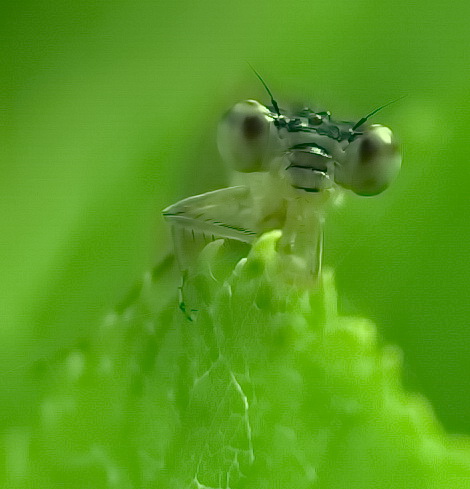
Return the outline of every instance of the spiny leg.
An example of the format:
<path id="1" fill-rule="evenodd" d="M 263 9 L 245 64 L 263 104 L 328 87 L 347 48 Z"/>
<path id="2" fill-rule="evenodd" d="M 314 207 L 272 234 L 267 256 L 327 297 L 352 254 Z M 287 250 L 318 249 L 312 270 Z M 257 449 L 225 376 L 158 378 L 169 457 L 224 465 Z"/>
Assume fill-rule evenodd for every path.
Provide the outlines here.
<path id="1" fill-rule="evenodd" d="M 192 313 L 196 313 L 199 311 L 196 309 L 192 309 L 192 308 L 188 310 L 187 305 L 184 299 L 184 288 L 186 280 L 187 280 L 188 272 L 187 270 L 183 270 L 181 278 L 181 284 L 178 288 L 179 304 L 179 308 L 183 313 L 188 320 L 193 322 L 194 320 Z"/>

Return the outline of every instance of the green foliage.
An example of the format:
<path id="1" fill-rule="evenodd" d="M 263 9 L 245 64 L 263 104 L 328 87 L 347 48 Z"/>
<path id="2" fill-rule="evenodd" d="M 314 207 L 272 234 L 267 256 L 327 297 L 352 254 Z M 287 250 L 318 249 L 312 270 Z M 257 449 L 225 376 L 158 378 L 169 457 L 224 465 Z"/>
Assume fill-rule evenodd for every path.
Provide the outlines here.
<path id="1" fill-rule="evenodd" d="M 119 311 L 109 315 L 89 339 L 36 369 L 42 385 L 47 385 L 33 432 L 14 430 L 3 440 L 8 462 L 6 477 L 9 488 L 109 488 L 278 489 L 459 488 L 468 487 L 470 476 L 470 445 L 468 440 L 452 439 L 442 432 L 427 402 L 422 397 L 405 393 L 400 383 L 401 355 L 399 349 L 379 343 L 374 325 L 366 319 L 338 315 L 332 273 L 326 270 L 320 285 L 312 291 L 296 284 L 283 271 L 283 262 L 275 247 L 281 233 L 272 231 L 257 241 L 246 258 L 236 263 L 221 240 L 208 244 L 184 284 L 184 296 L 197 311 L 192 322 L 178 309 L 175 297 L 167 300 L 173 272 L 166 261 L 155 281 L 149 273 L 141 287 Z"/>
<path id="2" fill-rule="evenodd" d="M 246 64 L 247 60 L 263 75 L 282 107 L 298 101 L 331 111 L 335 117 L 357 120 L 372 109 L 405 93 L 409 96 L 374 119 L 389 126 L 401 139 L 404 155 L 403 171 L 392 189 L 376 199 L 350 199 L 344 207 L 327 218 L 325 262 L 334 267 L 342 311 L 373 317 L 386 337 L 406 351 L 406 375 L 431 399 L 439 418 L 450 431 L 470 434 L 470 383 L 468 375 L 470 343 L 468 281 L 470 274 L 468 208 L 468 135 L 470 131 L 468 84 L 468 58 L 459 46 L 469 46 L 468 1 L 460 0 L 444 10 L 440 1 L 341 2 L 282 2 L 241 0 L 231 3 L 209 0 L 202 2 L 64 1 L 32 2 L 1 2 L 0 85 L 0 228 L 1 242 L 0 265 L 0 345 L 0 430 L 24 439 L 13 427 L 31 426 L 44 385 L 27 377 L 32 360 L 51 359 L 81 337 L 91 337 L 99 320 L 168 247 L 169 235 L 159 211 L 179 199 L 228 185 L 215 143 L 217 120 L 236 101 L 252 98 L 269 104 L 269 96 Z"/>
<path id="3" fill-rule="evenodd" d="M 190 324 L 168 298 L 177 288 L 178 272 L 152 282 L 151 276 L 97 331 L 99 320 L 167 248 L 169 238 L 159 210 L 182 198 L 228 185 L 215 145 L 215 124 L 231 104 L 250 97 L 269 103 L 266 92 L 250 71 L 246 59 L 260 71 L 282 105 L 297 101 L 331 111 L 336 117 L 355 118 L 405 93 L 408 97 L 375 120 L 390 126 L 401 139 L 405 156 L 402 172 L 392 190 L 373 200 L 353 199 L 327 219 L 325 261 L 334 268 L 342 311 L 374 318 L 383 334 L 405 351 L 407 376 L 431 399 L 439 418 L 450 431 L 470 433 L 469 319 L 468 280 L 470 274 L 468 208 L 468 136 L 469 132 L 468 59 L 462 46 L 469 46 L 468 1 L 460 0 L 445 9 L 439 1 L 353 2 L 277 2 L 258 0 L 187 2 L 73 2 L 24 2 L 1 3 L 0 138 L 0 235 L 0 324 L 0 485 L 8 488 L 89 488 L 169 485 L 170 447 L 178 455 L 178 440 L 184 440 L 182 417 L 185 395 L 182 369 L 192 347 L 184 333 L 204 331 L 204 316 Z M 298 473 L 307 465 L 305 456 L 294 463 L 288 456 L 295 442 L 285 443 L 285 461 L 274 467 L 283 445 L 268 446 L 269 426 L 298 425 L 282 404 L 302 392 L 276 378 L 283 336 L 261 342 L 259 356 L 278 351 L 277 357 L 263 365 L 262 372 L 271 373 L 275 386 L 252 368 L 248 382 L 232 367 L 249 403 L 254 459 L 239 487 L 283 471 Z M 436 486 L 460 486 L 453 478 L 466 476 L 468 450 L 438 434 L 433 420 L 420 450 L 435 458 L 435 470 L 426 472 Z M 338 451 L 355 437 L 364 451 L 374 430 L 363 436 L 358 429 L 339 439 L 328 457 L 337 477 L 348 472 L 338 485 L 354 486 L 351 463 L 356 471 L 375 454 L 379 463 L 396 460 L 398 449 L 381 456 L 377 443 L 370 454 L 348 453 L 349 465 Z M 279 330 L 290 333 L 307 320 L 310 333 L 323 331 L 321 292 L 308 305 L 316 314 L 296 313 Z M 251 298 L 249 304 L 234 303 L 234 317 L 256 315 Z M 194 278 L 186 291 L 188 307 L 208 300 L 194 292 Z M 258 308 L 270 307 L 270 285 L 259 287 Z M 299 369 L 314 396 L 316 370 Z M 307 355 L 284 348 L 284 357 L 298 360 L 305 368 Z M 325 484 L 326 461 L 315 465 L 319 483 Z M 222 290 L 201 279 L 200 283 L 221 298 Z M 240 396 L 233 395 L 232 411 L 241 413 Z M 227 281 L 230 270 L 221 265 L 219 281 Z M 310 401 L 312 420 L 322 404 Z M 192 355 L 204 367 L 201 350 Z M 268 407 L 276 395 L 278 409 Z M 282 300 L 295 293 L 289 286 Z M 222 307 L 220 300 L 205 308 Z M 308 344 L 299 332 L 299 344 Z M 398 433 L 396 443 L 405 443 Z"/>

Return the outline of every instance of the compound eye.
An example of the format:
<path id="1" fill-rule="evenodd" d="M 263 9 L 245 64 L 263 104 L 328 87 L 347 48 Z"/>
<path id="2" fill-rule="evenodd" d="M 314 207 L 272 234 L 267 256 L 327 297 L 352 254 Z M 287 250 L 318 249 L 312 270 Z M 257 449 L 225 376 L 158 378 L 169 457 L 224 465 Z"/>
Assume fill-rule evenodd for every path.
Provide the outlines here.
<path id="1" fill-rule="evenodd" d="M 273 124 L 273 120 L 268 109 L 254 100 L 248 100 L 237 104 L 225 114 L 218 126 L 218 148 L 224 160 L 235 170 L 241 172 L 252 172 L 263 171 L 266 160 L 269 152 L 270 136 Z"/>
<path id="2" fill-rule="evenodd" d="M 263 120 L 262 116 L 256 115 L 248 115 L 243 119 L 242 126 L 242 133 L 244 137 L 247 141 L 259 139 L 265 132 L 266 128 L 265 120 Z"/>
<path id="3" fill-rule="evenodd" d="M 386 189 L 396 177 L 401 167 L 401 154 L 397 143 L 390 129 L 377 124 L 367 128 L 363 135 L 358 137 L 346 147 L 344 160 L 335 167 L 335 181 L 342 186 L 350 189 L 359 195 L 368 196 L 377 195 Z"/>
<path id="4" fill-rule="evenodd" d="M 379 155 L 381 150 L 381 141 L 377 140 L 373 137 L 366 133 L 360 140 L 359 151 L 359 158 L 361 165 L 365 165 L 369 163 L 374 161 Z"/>

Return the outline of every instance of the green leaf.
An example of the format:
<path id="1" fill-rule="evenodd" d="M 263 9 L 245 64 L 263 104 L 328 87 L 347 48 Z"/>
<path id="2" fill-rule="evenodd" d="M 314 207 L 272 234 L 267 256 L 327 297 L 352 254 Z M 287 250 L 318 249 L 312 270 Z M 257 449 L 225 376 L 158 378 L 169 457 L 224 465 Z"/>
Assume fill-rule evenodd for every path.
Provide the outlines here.
<path id="1" fill-rule="evenodd" d="M 125 488 L 274 489 L 462 488 L 468 487 L 470 476 L 470 445 L 467 439 L 450 437 L 443 432 L 425 398 L 405 392 L 400 382 L 401 354 L 400 349 L 380 343 L 375 326 L 367 319 L 339 315 L 332 271 L 324 271 L 321 283 L 314 289 L 297 284 L 285 267 L 285 257 L 275 250 L 280 231 L 265 234 L 254 244 L 247 258 L 238 261 L 221 240 L 208 244 L 184 282 L 183 295 L 187 309 L 195 310 L 191 321 L 180 310 L 175 296 L 177 272 L 168 260 L 155 278 L 150 274 L 119 311 L 109 315 L 91 338 L 52 361 L 38 375 L 47 386 L 34 430 L 13 431 L 3 439 L 7 455 L 6 478 L 9 487 Z"/>

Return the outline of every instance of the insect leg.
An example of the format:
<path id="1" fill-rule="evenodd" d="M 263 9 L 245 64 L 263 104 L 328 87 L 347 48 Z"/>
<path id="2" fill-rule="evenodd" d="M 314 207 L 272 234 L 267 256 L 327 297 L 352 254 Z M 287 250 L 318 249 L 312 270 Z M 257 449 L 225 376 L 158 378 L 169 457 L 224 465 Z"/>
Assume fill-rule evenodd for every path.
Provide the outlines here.
<path id="1" fill-rule="evenodd" d="M 187 304 L 184 297 L 184 289 L 185 283 L 187 279 L 188 272 L 186 269 L 182 274 L 181 280 L 181 284 L 178 288 L 179 304 L 179 308 L 183 313 L 188 320 L 192 322 L 194 318 L 192 313 L 196 313 L 199 311 L 196 309 L 188 309 Z"/>
<path id="2" fill-rule="evenodd" d="M 302 281 L 313 284 L 317 282 L 321 272 L 321 268 L 323 248 L 323 228 L 324 218 L 322 206 L 322 195 L 310 194 L 308 196 L 291 201 L 288 210 L 288 214 L 279 245 L 279 251 L 285 254 L 287 259 L 291 262 L 292 275 L 297 277 Z"/>

